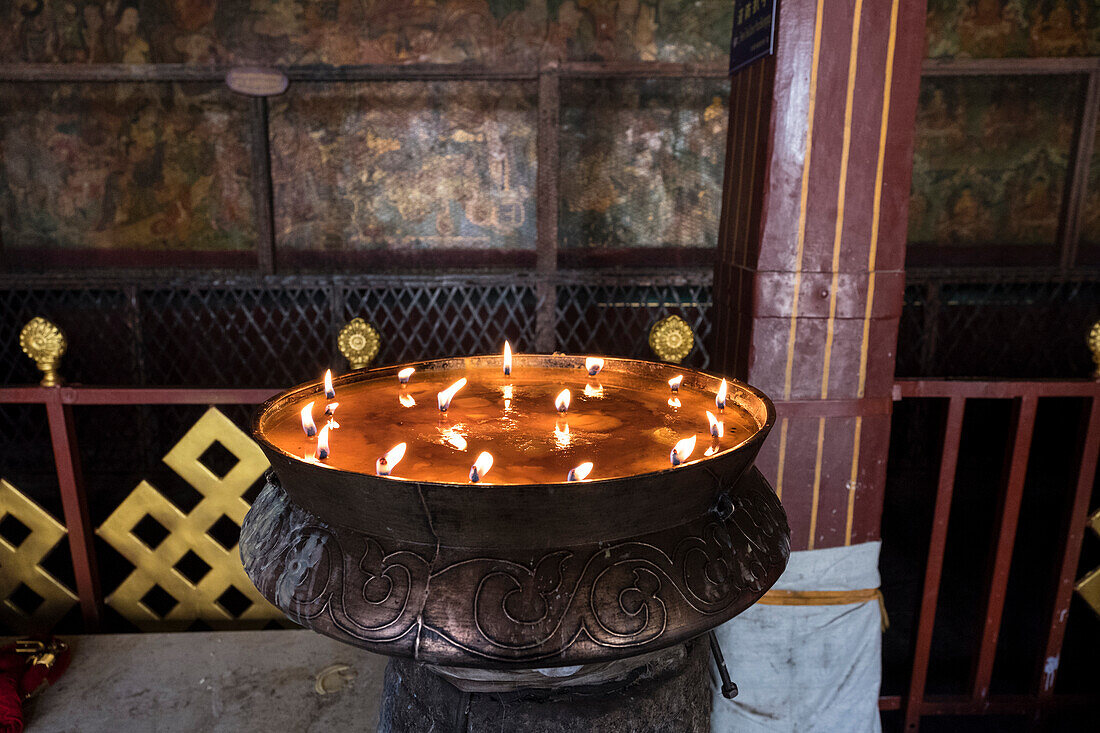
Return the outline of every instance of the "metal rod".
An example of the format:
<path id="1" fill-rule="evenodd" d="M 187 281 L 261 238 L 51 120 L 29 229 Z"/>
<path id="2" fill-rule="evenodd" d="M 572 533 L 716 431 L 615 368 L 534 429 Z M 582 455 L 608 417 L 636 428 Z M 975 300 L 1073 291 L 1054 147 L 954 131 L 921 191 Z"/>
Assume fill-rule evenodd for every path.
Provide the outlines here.
<path id="1" fill-rule="evenodd" d="M 929 549 L 919 613 L 917 618 L 918 624 L 909 690 L 904 707 L 906 731 L 916 731 L 919 725 L 929 662 L 933 628 L 943 566 L 949 518 L 961 437 L 961 431 L 965 409 L 965 397 L 951 397 L 949 404 L 940 467 Z"/>
<path id="2" fill-rule="evenodd" d="M 738 689 L 736 684 L 732 681 L 725 663 L 723 654 L 715 632 L 712 630 L 708 632 L 708 637 L 711 651 L 720 676 L 722 681 L 721 691 L 724 697 L 728 699 L 734 699 L 738 694 Z"/>

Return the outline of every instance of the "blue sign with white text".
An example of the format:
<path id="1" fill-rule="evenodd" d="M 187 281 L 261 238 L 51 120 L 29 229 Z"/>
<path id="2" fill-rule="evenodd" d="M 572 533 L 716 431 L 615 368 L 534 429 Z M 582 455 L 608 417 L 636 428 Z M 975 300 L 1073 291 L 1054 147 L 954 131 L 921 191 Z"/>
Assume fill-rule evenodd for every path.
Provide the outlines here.
<path id="1" fill-rule="evenodd" d="M 775 0 L 734 0 L 734 14 L 730 53 L 730 74 L 760 58 L 771 54 L 773 50 L 775 7 Z"/>

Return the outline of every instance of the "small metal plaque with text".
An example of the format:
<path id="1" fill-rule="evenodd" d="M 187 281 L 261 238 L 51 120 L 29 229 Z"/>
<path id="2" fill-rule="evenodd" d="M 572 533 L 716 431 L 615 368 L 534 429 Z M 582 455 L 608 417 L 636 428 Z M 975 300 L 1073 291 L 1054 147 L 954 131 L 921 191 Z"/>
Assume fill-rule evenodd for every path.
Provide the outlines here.
<path id="1" fill-rule="evenodd" d="M 775 15 L 775 0 L 735 0 L 730 53 L 730 74 L 773 52 Z"/>

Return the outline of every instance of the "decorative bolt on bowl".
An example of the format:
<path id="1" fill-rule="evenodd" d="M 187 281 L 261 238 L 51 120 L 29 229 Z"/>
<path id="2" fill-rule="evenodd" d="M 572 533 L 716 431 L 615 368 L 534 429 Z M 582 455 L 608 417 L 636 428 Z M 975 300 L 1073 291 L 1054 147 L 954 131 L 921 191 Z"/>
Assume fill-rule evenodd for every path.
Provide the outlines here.
<path id="1" fill-rule="evenodd" d="M 268 482 L 245 519 L 240 541 L 243 564 L 258 589 L 293 620 L 331 637 L 380 653 L 442 665 L 501 668 L 543 668 L 625 658 L 680 643 L 706 632 L 751 605 L 777 580 L 789 557 L 789 532 L 783 508 L 753 462 L 775 418 L 769 398 L 750 386 L 674 366 L 630 359 L 510 354 L 503 355 L 438 360 L 360 371 L 300 385 L 264 403 L 253 420 L 253 434 L 273 465 Z"/>

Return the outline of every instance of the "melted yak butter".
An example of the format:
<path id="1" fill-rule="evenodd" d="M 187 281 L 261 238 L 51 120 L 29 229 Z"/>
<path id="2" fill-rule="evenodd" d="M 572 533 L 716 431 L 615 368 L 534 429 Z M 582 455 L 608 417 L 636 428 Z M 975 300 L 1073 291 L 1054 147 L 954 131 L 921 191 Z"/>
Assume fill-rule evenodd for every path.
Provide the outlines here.
<path id="1" fill-rule="evenodd" d="M 670 468 L 669 453 L 676 441 L 696 434 L 698 443 L 690 460 L 701 459 L 709 448 L 729 449 L 745 440 L 758 430 L 752 416 L 729 402 L 723 412 L 717 414 L 713 393 L 682 387 L 678 391 L 679 407 L 669 405 L 671 393 L 666 380 L 608 371 L 591 378 L 581 369 L 539 367 L 514 370 L 510 377 L 492 368 L 417 372 L 404 387 L 394 375 L 337 388 L 337 429 L 329 430 L 330 454 L 322 463 L 337 469 L 374 474 L 376 459 L 401 441 L 409 444 L 403 460 L 392 470 L 392 477 L 424 481 L 468 483 L 470 467 L 481 451 L 491 452 L 495 463 L 482 483 L 505 484 L 564 482 L 568 470 L 588 460 L 595 464 L 589 479 L 620 477 Z M 301 427 L 300 409 L 313 398 L 286 405 L 263 421 L 265 436 L 278 448 L 297 457 L 313 457 L 317 438 L 307 438 Z M 438 411 L 436 394 L 464 376 L 469 383 L 456 394 L 446 414 Z M 712 439 L 705 411 L 709 408 L 725 423 L 724 438 Z M 566 387 L 572 392 L 571 408 L 563 415 L 555 411 L 554 398 Z M 323 395 L 314 405 L 314 417 L 319 427 L 325 423 Z"/>

